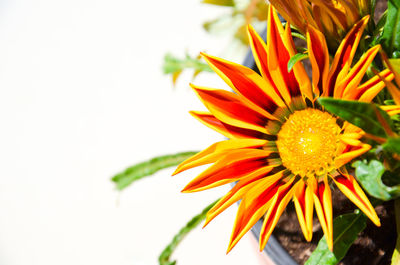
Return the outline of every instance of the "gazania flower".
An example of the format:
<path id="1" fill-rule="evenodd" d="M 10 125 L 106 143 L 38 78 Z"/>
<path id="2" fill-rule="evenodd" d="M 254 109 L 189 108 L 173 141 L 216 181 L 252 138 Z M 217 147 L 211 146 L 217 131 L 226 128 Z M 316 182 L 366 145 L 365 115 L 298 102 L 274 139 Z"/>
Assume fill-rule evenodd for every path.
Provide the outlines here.
<path id="1" fill-rule="evenodd" d="M 287 65 L 290 58 L 296 53 L 291 35 L 290 25 L 283 28 L 274 10 L 270 7 L 268 24 L 267 45 L 249 25 L 248 34 L 254 56 L 261 75 L 246 67 L 204 54 L 204 58 L 216 73 L 232 88 L 234 92 L 191 85 L 210 112 L 190 112 L 194 117 L 207 126 L 219 132 L 230 139 L 216 143 L 180 164 L 174 174 L 202 165 L 214 163 L 194 179 L 184 188 L 182 192 L 195 192 L 234 182 L 234 187 L 207 213 L 206 224 L 227 208 L 240 200 L 239 208 L 228 249 L 228 253 L 246 232 L 264 215 L 264 221 L 260 236 L 260 249 L 264 248 L 280 216 L 289 202 L 293 200 L 301 228 L 306 239 L 310 242 L 312 235 L 312 220 L 314 206 L 329 246 L 332 251 L 332 204 L 330 183 L 334 182 L 338 188 L 378 226 L 380 222 L 374 209 L 353 176 L 348 174 L 344 166 L 354 158 L 369 150 L 370 146 L 360 141 L 363 132 L 351 124 L 345 123 L 320 108 L 314 100 L 320 96 L 327 96 L 350 100 L 371 101 L 385 85 L 377 75 L 361 85 L 360 83 L 368 67 L 379 50 L 379 46 L 372 47 L 351 67 L 352 61 L 368 17 L 361 20 L 352 28 L 340 45 L 330 67 L 327 45 L 322 33 L 312 26 L 308 28 L 307 38 L 313 81 L 310 81 L 301 62 L 295 64 L 292 71 L 288 72 Z M 379 74 L 388 80 L 394 77 L 388 69 Z"/>
<path id="2" fill-rule="evenodd" d="M 285 19 L 290 22 L 303 33 L 307 32 L 307 25 L 311 25 L 317 28 L 327 36 L 329 43 L 335 42 L 339 43 L 351 27 L 362 18 L 362 17 L 371 13 L 371 1 L 367 0 L 270 0 L 270 2 Z"/>

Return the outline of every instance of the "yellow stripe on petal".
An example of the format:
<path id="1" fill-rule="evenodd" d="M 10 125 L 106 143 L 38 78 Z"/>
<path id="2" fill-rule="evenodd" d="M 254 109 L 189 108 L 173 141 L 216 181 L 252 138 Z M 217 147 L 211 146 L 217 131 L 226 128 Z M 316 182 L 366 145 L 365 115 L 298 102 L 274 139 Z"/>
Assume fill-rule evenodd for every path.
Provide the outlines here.
<path id="1" fill-rule="evenodd" d="M 238 150 L 233 150 L 224 156 L 214 164 L 191 181 L 181 192 L 195 192 L 204 190 L 223 185 L 246 177 L 259 168 L 264 168 L 268 172 L 278 165 L 269 165 L 267 159 L 268 156 L 271 152 L 258 149 L 240 149 Z"/>
<path id="2" fill-rule="evenodd" d="M 311 84 L 310 80 L 306 71 L 302 63 L 302 62 L 299 61 L 294 64 L 293 68 L 292 68 L 296 79 L 300 88 L 301 94 L 305 97 L 310 98 L 308 99 L 313 100 L 313 96 Z M 286 25 L 285 29 L 285 33 L 283 37 L 285 46 L 289 53 L 290 57 L 293 57 L 297 52 L 293 40 L 289 21 Z"/>
<path id="3" fill-rule="evenodd" d="M 380 74 L 373 77 L 357 88 L 358 93 L 351 98 L 350 99 L 354 100 L 358 100 L 364 102 L 371 102 L 374 97 L 385 87 L 385 83 L 382 81 L 379 76 L 380 76 L 384 78 L 385 78 L 386 81 L 390 82 L 394 77 L 390 70 L 386 69 L 378 73 Z"/>
<path id="4" fill-rule="evenodd" d="M 339 168 L 346 164 L 355 158 L 363 154 L 372 148 L 371 147 L 371 146 L 367 144 L 361 144 L 358 149 L 352 149 L 351 151 L 345 152 L 338 156 L 335 160 L 335 167 L 338 168 Z"/>
<path id="5" fill-rule="evenodd" d="M 349 175 L 341 175 L 333 178 L 333 179 L 338 187 L 346 197 L 350 199 L 355 205 L 367 215 L 376 226 L 380 226 L 381 224 L 379 219 L 373 207 L 363 191 L 353 176 Z"/>
<path id="6" fill-rule="evenodd" d="M 328 49 L 324 35 L 319 31 L 309 25 L 307 33 L 307 43 L 312 70 L 313 89 L 314 93 L 318 96 L 324 94 L 328 94 L 323 92 L 326 90 L 326 82 L 329 71 L 329 54 Z"/>
<path id="7" fill-rule="evenodd" d="M 332 203 L 331 192 L 326 175 L 323 182 L 318 183 L 317 187 L 314 193 L 313 193 L 315 209 L 323 231 L 325 235 L 329 249 L 333 252 L 333 231 L 332 208 Z"/>
<path id="8" fill-rule="evenodd" d="M 198 120 L 205 125 L 210 128 L 220 133 L 228 138 L 235 139 L 251 138 L 254 139 L 262 139 L 266 137 L 266 134 L 254 130 L 237 127 L 224 123 L 216 118 L 215 116 L 210 113 L 206 112 L 198 111 L 190 111 L 189 113 Z"/>
<path id="9" fill-rule="evenodd" d="M 269 177 L 264 175 L 269 173 L 265 169 L 261 168 L 261 169 L 257 170 L 244 179 L 241 180 L 223 197 L 207 212 L 206 219 L 205 223 L 203 227 L 204 227 L 212 220 L 231 205 L 240 200 L 255 186 L 263 180 L 265 186 L 265 180 L 262 178 L 267 178 Z"/>
<path id="10" fill-rule="evenodd" d="M 189 169 L 195 167 L 215 162 L 217 160 L 222 156 L 233 150 L 245 148 L 255 148 L 260 147 L 266 144 L 267 142 L 266 140 L 254 139 L 236 139 L 232 140 L 229 140 L 218 142 L 212 145 L 206 149 L 191 157 L 184 161 L 180 164 L 172 175 L 175 175 L 181 172 Z"/>
<path id="11" fill-rule="evenodd" d="M 309 243 L 312 238 L 313 214 L 313 196 L 312 194 L 313 188 L 308 185 L 303 181 L 300 181 L 297 187 L 297 189 L 293 199 L 299 223 L 305 238 Z"/>
<path id="12" fill-rule="evenodd" d="M 346 77 L 335 89 L 334 93 L 335 93 L 334 97 L 338 98 L 347 99 L 351 99 L 355 92 L 356 93 L 357 88 L 365 74 L 365 73 L 378 52 L 380 48 L 380 45 L 376 45 L 367 51 L 361 58 L 353 67 L 349 73 Z"/>
<path id="13" fill-rule="evenodd" d="M 218 119 L 230 125 L 247 129 L 254 130 L 264 133 L 267 133 L 265 126 L 269 119 L 258 112 L 242 101 L 240 97 L 234 93 L 223 90 L 211 89 L 192 85 L 192 88 L 195 90 L 199 97 L 211 113 Z"/>
<path id="14" fill-rule="evenodd" d="M 208 55 L 202 52 L 201 54 L 205 60 L 216 73 L 238 94 L 243 96 L 249 103 L 261 113 L 270 118 L 274 118 L 271 114 L 279 107 L 285 106 L 282 100 L 271 85 L 257 73 L 251 69 L 242 65 L 230 62 L 223 59 Z"/>
<path id="15" fill-rule="evenodd" d="M 383 105 L 379 107 L 384 110 L 388 113 L 388 115 L 392 116 L 400 113 L 400 105 L 389 105 L 383 106 Z"/>
<path id="16" fill-rule="evenodd" d="M 267 243 L 269 238 L 273 231 L 279 219 L 286 207 L 289 202 L 292 198 L 298 182 L 296 182 L 293 186 L 294 178 L 293 176 L 288 182 L 280 187 L 276 193 L 273 199 L 266 215 L 264 219 L 263 225 L 260 233 L 260 237 L 259 241 L 260 251 L 262 251 Z"/>
<path id="17" fill-rule="evenodd" d="M 284 170 L 273 175 L 269 176 L 265 178 L 252 188 L 244 197 L 240 203 L 230 241 L 227 252 L 228 253 L 238 242 L 254 225 L 265 213 L 269 207 L 274 196 L 280 187 L 284 184 L 280 181 L 284 176 Z"/>
<path id="18" fill-rule="evenodd" d="M 363 32 L 369 19 L 369 16 L 367 16 L 362 19 L 355 25 L 353 27 L 346 36 L 341 43 L 336 53 L 329 72 L 327 86 L 328 94 L 324 96 L 333 96 L 334 92 L 338 82 L 347 74 L 350 67 L 356 51 Z"/>

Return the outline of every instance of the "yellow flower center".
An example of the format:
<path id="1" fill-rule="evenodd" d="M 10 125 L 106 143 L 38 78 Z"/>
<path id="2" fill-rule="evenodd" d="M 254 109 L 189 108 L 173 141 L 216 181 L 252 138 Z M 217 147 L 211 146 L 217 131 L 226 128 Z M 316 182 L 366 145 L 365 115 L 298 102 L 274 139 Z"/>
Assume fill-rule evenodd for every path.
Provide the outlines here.
<path id="1" fill-rule="evenodd" d="M 334 169 L 334 160 L 336 156 L 338 147 L 340 128 L 336 122 L 336 118 L 326 112 L 311 108 L 303 110 L 296 111 L 288 117 L 287 121 L 282 126 L 278 134 L 277 146 L 283 165 L 294 174 L 302 177 L 311 175 L 318 176 L 326 174 Z"/>

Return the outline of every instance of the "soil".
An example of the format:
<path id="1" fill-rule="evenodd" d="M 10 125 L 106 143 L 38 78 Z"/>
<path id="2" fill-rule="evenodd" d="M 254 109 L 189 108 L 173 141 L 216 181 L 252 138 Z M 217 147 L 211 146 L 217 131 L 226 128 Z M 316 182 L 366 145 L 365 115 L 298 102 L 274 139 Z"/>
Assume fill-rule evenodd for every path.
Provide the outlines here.
<path id="1" fill-rule="evenodd" d="M 392 255 L 396 242 L 396 226 L 394 216 L 393 202 L 388 202 L 375 208 L 381 221 L 381 227 L 377 227 L 368 219 L 366 229 L 360 233 L 358 237 L 348 251 L 345 257 L 339 264 L 342 265 L 355 265 L 360 264 L 383 265 L 390 264 Z M 311 242 L 305 241 L 299 225 L 293 204 L 291 204 L 282 215 L 274 231 L 274 235 L 280 243 L 295 260 L 300 264 L 304 264 L 316 247 L 323 234 L 321 227 L 316 216 L 314 216 L 313 238 Z M 333 213 L 335 217 L 341 214 L 353 212 L 356 208 L 340 191 L 332 188 Z"/>

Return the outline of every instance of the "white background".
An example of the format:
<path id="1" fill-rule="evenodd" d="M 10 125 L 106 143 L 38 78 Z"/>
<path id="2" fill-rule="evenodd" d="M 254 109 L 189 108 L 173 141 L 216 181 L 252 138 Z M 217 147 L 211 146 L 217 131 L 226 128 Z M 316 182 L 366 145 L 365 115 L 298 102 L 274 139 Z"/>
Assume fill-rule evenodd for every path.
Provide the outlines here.
<path id="1" fill-rule="evenodd" d="M 174 91 L 170 79 L 161 73 L 162 58 L 167 51 L 183 57 L 185 49 L 193 55 L 202 50 L 222 57 L 229 41 L 209 36 L 201 28 L 201 23 L 224 12 L 223 8 L 201 5 L 199 0 L 141 1 L 135 0 L 119 1 L 79 0 L 63 1 L 46 0 L 40 1 L 2 0 L 0 6 L 0 265 L 69 265 L 114 264 L 155 265 L 159 254 L 179 229 L 205 206 L 226 192 L 227 187 L 194 194 L 181 194 L 180 190 L 197 174 L 194 170 L 171 178 L 172 169 L 163 171 L 118 193 L 109 178 L 134 163 L 162 154 L 201 149 L 222 138 L 190 117 L 188 110 L 202 110 L 203 107 L 188 86 L 190 74 L 183 76 Z M 233 206 L 203 230 L 198 229 L 188 236 L 174 255 L 180 265 L 229 264 L 257 264 L 260 257 L 255 240 L 250 236 L 245 237 L 229 255 L 225 255 L 237 206 Z M 210 73 L 195 79 L 196 84 L 225 86 Z M 240 61 L 244 53 L 229 54 Z"/>

